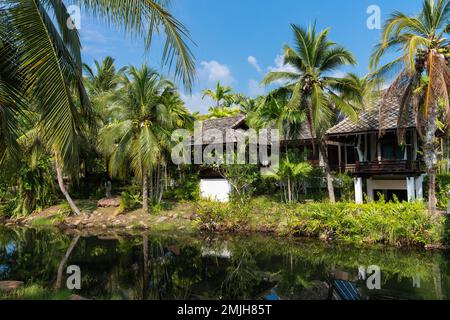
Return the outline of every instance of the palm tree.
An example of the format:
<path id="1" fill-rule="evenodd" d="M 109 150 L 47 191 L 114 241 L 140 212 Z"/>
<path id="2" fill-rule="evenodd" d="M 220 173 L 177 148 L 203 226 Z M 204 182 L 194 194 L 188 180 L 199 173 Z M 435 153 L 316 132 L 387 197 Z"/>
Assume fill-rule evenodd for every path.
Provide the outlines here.
<path id="1" fill-rule="evenodd" d="M 382 79 L 372 77 L 370 74 L 365 76 L 361 77 L 353 73 L 349 73 L 345 76 L 344 80 L 348 82 L 348 86 L 353 87 L 354 90 L 344 92 L 343 97 L 346 101 L 354 105 L 357 110 L 364 111 L 368 111 L 372 110 L 376 106 L 380 99 L 382 88 L 383 83 Z"/>
<path id="2" fill-rule="evenodd" d="M 175 77 L 182 79 L 187 88 L 191 87 L 195 71 L 194 59 L 187 45 L 189 34 L 187 30 L 166 8 L 167 1 L 147 0 L 132 1 L 82 0 L 61 1 L 57 0 L 7 0 L 0 3 L 1 39 L 0 55 L 6 58 L 4 42 L 14 46 L 13 57 L 6 60 L 7 68 L 13 70 L 14 75 L 19 75 L 24 84 L 13 91 L 8 89 L 8 98 L 1 98 L 10 104 L 17 101 L 14 96 L 16 92 L 37 101 L 42 120 L 43 133 L 54 151 L 58 180 L 62 181 L 62 172 L 72 170 L 78 165 L 79 148 L 76 142 L 84 126 L 82 117 L 87 117 L 92 125 L 91 107 L 83 83 L 81 53 L 81 46 L 78 31 L 67 28 L 67 22 L 71 19 L 67 10 L 66 3 L 76 4 L 82 7 L 86 13 L 99 18 L 133 36 L 144 37 L 147 50 L 151 46 L 153 33 L 163 30 L 166 40 L 163 55 L 163 62 L 170 65 L 176 58 Z M 14 121 L 10 115 L 15 111 L 11 108 L 8 117 L 2 117 L 1 128 L 8 128 L 9 133 L 2 132 L 2 141 L 16 134 Z M 13 151 L 14 146 L 9 142 L 8 147 Z M 75 205 L 71 210 L 79 212 Z M 64 192 L 68 201 L 70 196 Z"/>
<path id="3" fill-rule="evenodd" d="M 354 90 L 345 80 L 332 76 L 335 71 L 344 65 L 354 65 L 356 61 L 352 54 L 344 48 L 328 40 L 329 28 L 317 33 L 315 26 L 310 26 L 307 30 L 297 25 L 291 25 L 294 35 L 295 49 L 288 46 L 284 47 L 284 63 L 292 67 L 296 71 L 276 72 L 270 72 L 263 80 L 263 84 L 268 85 L 278 80 L 282 80 L 288 83 L 283 87 L 290 92 L 290 98 L 286 107 L 291 114 L 302 113 L 306 116 L 307 123 L 312 139 L 314 153 L 317 154 L 315 139 L 319 139 L 319 148 L 324 160 L 330 201 L 335 202 L 333 183 L 330 167 L 328 161 L 328 152 L 325 138 L 327 129 L 334 123 L 338 111 L 356 120 L 357 114 L 353 106 L 345 101 L 339 94 Z M 301 126 L 303 123 L 295 123 L 295 126 Z"/>
<path id="4" fill-rule="evenodd" d="M 117 71 L 115 64 L 115 59 L 108 56 L 100 62 L 95 59 L 94 64 L 95 68 L 92 68 L 85 64 L 82 66 L 86 75 L 84 81 L 91 102 L 93 107 L 93 111 L 95 116 L 97 127 L 102 127 L 111 123 L 116 119 L 118 114 L 115 109 L 115 101 L 119 92 L 120 84 L 123 80 L 124 74 L 127 68 L 125 66 Z M 89 157 L 93 154 L 97 154 L 97 136 L 95 135 L 89 137 L 88 143 L 84 151 L 93 151 L 85 156 Z M 107 176 L 109 176 L 109 158 L 105 156 Z M 109 196 L 109 192 L 107 192 L 107 196 Z"/>
<path id="5" fill-rule="evenodd" d="M 117 71 L 115 64 L 115 59 L 111 57 L 107 57 L 100 62 L 96 60 L 94 61 L 95 69 L 92 68 L 85 64 L 82 66 L 86 75 L 84 82 L 88 92 L 95 113 L 101 125 L 109 123 L 114 115 L 114 99 L 125 72 L 127 68 L 125 66 Z"/>
<path id="6" fill-rule="evenodd" d="M 203 91 L 203 100 L 205 97 L 209 97 L 212 99 L 216 102 L 215 108 L 226 107 L 230 107 L 231 105 L 234 101 L 234 96 L 232 93 L 232 88 L 227 86 L 223 86 L 218 82 L 217 82 L 215 90 L 209 89 L 207 89 Z"/>
<path id="7" fill-rule="evenodd" d="M 243 114 L 248 114 L 252 112 L 256 111 L 259 101 L 261 101 L 262 97 L 254 98 L 247 97 L 241 94 L 236 94 L 234 97 L 234 101 L 236 105 L 238 105 L 240 109 Z"/>
<path id="8" fill-rule="evenodd" d="M 134 173 L 142 182 L 142 191 L 143 211 L 148 212 L 149 177 L 154 169 L 164 162 L 164 155 L 170 147 L 172 130 L 184 127 L 190 119 L 190 115 L 182 103 L 175 90 L 174 84 L 165 79 L 156 72 L 145 65 L 140 69 L 130 67 L 128 73 L 132 79 L 127 79 L 121 91 L 119 104 L 121 111 L 121 120 L 106 126 L 100 132 L 100 144 L 105 152 L 112 150 L 110 165 L 111 173 L 116 176 L 123 177 L 127 172 L 129 165 Z"/>
<path id="9" fill-rule="evenodd" d="M 423 0 L 422 9 L 418 15 L 410 16 L 400 12 L 393 13 L 384 26 L 382 40 L 375 48 L 371 61 L 371 66 L 376 77 L 387 77 L 394 72 L 396 77 L 385 96 L 401 90 L 402 94 L 398 123 L 398 129 L 399 140 L 403 140 L 405 116 L 411 108 L 416 115 L 418 131 L 422 138 L 423 154 L 429 181 L 429 211 L 434 213 L 436 206 L 435 186 L 437 163 L 436 137 L 437 123 L 442 109 L 446 124 L 450 124 L 449 88 L 450 84 L 449 59 L 449 40 L 444 36 L 450 32 L 450 0 Z M 398 51 L 400 56 L 385 65 L 378 68 L 380 60 L 387 52 Z M 380 114 L 383 114 L 384 102 Z"/>

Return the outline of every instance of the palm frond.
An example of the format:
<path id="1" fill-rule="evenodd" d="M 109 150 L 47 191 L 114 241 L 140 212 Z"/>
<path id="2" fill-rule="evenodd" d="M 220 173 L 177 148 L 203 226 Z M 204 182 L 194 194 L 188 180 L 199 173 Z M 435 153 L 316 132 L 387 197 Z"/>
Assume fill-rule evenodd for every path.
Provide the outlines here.
<path id="1" fill-rule="evenodd" d="M 189 32 L 186 27 L 169 12 L 165 7 L 166 3 L 154 0 L 138 0 L 134 1 L 114 0 L 72 0 L 73 2 L 83 6 L 87 9 L 86 11 L 94 16 L 99 16 L 110 25 L 118 27 L 134 37 L 145 37 L 146 49 L 150 48 L 154 34 L 159 32 L 162 27 L 166 40 L 164 47 L 162 62 L 171 66 L 176 58 L 175 67 L 175 79 L 182 79 L 185 86 L 190 90 L 195 79 L 195 60 L 188 43 L 192 43 Z"/>

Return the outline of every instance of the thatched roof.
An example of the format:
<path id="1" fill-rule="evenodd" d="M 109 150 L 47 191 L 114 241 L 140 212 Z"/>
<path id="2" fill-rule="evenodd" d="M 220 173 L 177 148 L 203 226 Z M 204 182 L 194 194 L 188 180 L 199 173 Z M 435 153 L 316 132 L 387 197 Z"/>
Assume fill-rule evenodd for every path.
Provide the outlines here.
<path id="1" fill-rule="evenodd" d="M 246 115 L 240 115 L 238 116 L 230 117 L 215 119 L 207 120 L 203 121 L 201 125 L 202 135 L 202 142 L 194 141 L 194 145 L 198 145 L 201 144 L 205 145 L 217 143 L 216 139 L 217 139 L 216 135 L 219 131 L 221 135 L 223 143 L 238 142 L 241 132 L 237 129 L 240 129 L 242 125 L 246 125 L 245 124 Z M 233 130 L 231 135 L 227 136 L 227 130 Z"/>
<path id="2" fill-rule="evenodd" d="M 202 122 L 202 138 L 203 140 L 201 144 L 206 145 L 217 143 L 216 138 L 216 134 L 220 131 L 224 143 L 236 143 L 245 136 L 245 132 L 248 128 L 245 115 L 241 115 L 237 116 L 217 119 L 206 120 Z M 290 138 L 288 139 L 283 136 L 280 137 L 281 141 L 302 141 L 311 140 L 311 135 L 306 123 L 300 131 L 297 139 Z M 273 125 L 268 132 L 268 140 L 270 142 L 272 130 L 277 128 Z M 227 137 L 226 133 L 229 129 L 234 130 L 231 135 Z M 194 141 L 193 145 L 200 145 L 200 141 Z"/>
<path id="3" fill-rule="evenodd" d="M 398 130 L 398 123 L 400 108 L 400 103 L 402 94 L 401 90 L 397 90 L 397 91 L 380 100 L 372 110 L 359 114 L 359 121 L 356 123 L 347 118 L 326 132 L 329 136 L 338 135 L 351 135 L 368 132 Z M 409 109 L 405 119 L 403 129 L 415 128 L 416 126 L 415 117 L 411 107 Z M 384 103 L 382 114 L 380 114 L 381 104 Z"/>

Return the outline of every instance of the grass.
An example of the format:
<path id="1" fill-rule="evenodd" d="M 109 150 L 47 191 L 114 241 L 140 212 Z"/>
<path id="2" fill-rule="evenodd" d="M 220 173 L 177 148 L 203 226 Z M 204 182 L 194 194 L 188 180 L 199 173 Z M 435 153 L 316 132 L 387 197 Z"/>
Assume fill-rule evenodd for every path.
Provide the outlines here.
<path id="1" fill-rule="evenodd" d="M 299 236 L 361 244 L 384 244 L 396 246 L 416 246 L 439 245 L 444 243 L 445 233 L 445 223 L 444 218 L 430 216 L 423 203 L 402 203 L 398 202 L 392 203 L 377 202 L 361 205 L 357 205 L 353 203 L 317 203 L 289 205 L 271 201 L 265 198 L 258 198 L 245 205 L 221 204 L 206 202 L 199 203 L 197 210 L 198 218 L 195 223 L 200 230 L 215 232 L 219 231 L 246 232 L 268 232 L 283 236 Z"/>
<path id="2" fill-rule="evenodd" d="M 67 290 L 58 291 L 54 291 L 46 289 L 41 286 L 37 285 L 31 285 L 18 289 L 11 293 L 4 293 L 0 292 L 0 300 L 69 300 L 69 297 L 73 294 Z"/>

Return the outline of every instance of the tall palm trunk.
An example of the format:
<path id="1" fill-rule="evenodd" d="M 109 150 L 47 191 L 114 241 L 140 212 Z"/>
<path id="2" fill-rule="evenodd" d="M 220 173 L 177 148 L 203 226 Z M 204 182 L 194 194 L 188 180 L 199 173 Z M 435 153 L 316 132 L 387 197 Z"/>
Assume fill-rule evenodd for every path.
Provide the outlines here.
<path id="1" fill-rule="evenodd" d="M 64 182 L 63 174 L 63 170 L 58 158 L 58 156 L 55 156 L 55 164 L 57 176 L 58 184 L 61 191 L 65 197 L 72 211 L 75 215 L 80 215 L 81 213 L 79 209 L 76 205 L 66 189 Z"/>
<path id="2" fill-rule="evenodd" d="M 326 142 L 320 140 L 320 144 L 319 148 L 325 165 L 325 171 L 327 183 L 327 187 L 329 196 L 329 199 L 331 203 L 335 203 L 336 201 L 334 189 L 333 180 L 329 163 L 327 148 Z"/>
<path id="3" fill-rule="evenodd" d="M 142 180 L 143 188 L 143 207 L 142 207 L 144 212 L 148 212 L 149 211 L 148 202 L 148 171 L 149 170 L 145 169 L 143 171 L 143 182 Z"/>
<path id="4" fill-rule="evenodd" d="M 435 190 L 436 182 L 437 154 L 435 140 L 437 128 L 436 124 L 437 114 L 436 106 L 433 105 L 426 120 L 425 127 L 426 132 L 425 133 L 423 141 L 424 156 L 424 160 L 428 177 L 428 206 L 430 214 L 434 214 L 436 210 L 436 192 Z"/>

